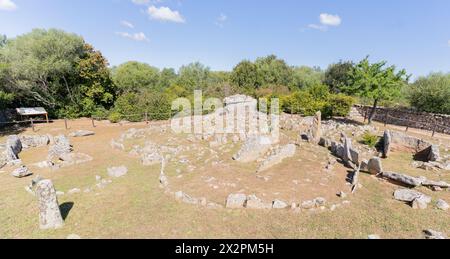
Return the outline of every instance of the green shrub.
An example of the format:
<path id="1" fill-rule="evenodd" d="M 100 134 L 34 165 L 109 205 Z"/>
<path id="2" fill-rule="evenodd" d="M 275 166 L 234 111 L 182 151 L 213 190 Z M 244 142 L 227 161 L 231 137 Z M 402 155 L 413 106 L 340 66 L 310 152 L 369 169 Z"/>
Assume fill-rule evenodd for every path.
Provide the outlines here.
<path id="1" fill-rule="evenodd" d="M 114 111 L 121 115 L 121 118 L 133 122 L 137 122 L 142 121 L 144 112 L 144 107 L 141 106 L 140 103 L 139 95 L 135 93 L 127 93 L 122 95 L 116 100 L 115 104 Z"/>
<path id="2" fill-rule="evenodd" d="M 122 117 L 120 113 L 115 111 L 114 111 L 109 114 L 108 119 L 111 123 L 117 123 L 121 121 Z"/>
<path id="3" fill-rule="evenodd" d="M 362 137 L 361 142 L 361 143 L 366 145 L 372 148 L 376 147 L 380 140 L 380 139 L 381 138 L 376 135 L 372 134 L 369 132 L 365 132 Z"/>
<path id="4" fill-rule="evenodd" d="M 337 94 L 335 95 L 331 95 L 328 101 L 330 108 L 331 106 L 332 112 L 332 116 L 337 117 L 344 117 L 348 116 L 350 112 L 352 107 L 355 103 L 355 99 L 353 97 L 347 96 L 343 94 Z"/>

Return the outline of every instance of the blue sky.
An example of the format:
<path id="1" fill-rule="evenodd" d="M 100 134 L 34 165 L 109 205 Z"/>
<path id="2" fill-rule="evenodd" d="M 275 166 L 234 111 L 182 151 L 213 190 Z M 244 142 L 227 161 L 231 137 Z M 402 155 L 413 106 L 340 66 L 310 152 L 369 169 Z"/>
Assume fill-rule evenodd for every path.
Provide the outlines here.
<path id="1" fill-rule="evenodd" d="M 58 28 L 81 35 L 103 53 L 113 66 L 131 60 L 142 61 L 158 67 L 177 67 L 195 61 L 200 61 L 215 70 L 230 70 L 242 59 L 254 59 L 259 56 L 274 54 L 284 59 L 291 65 L 319 66 L 323 68 L 341 59 L 359 60 L 370 54 L 372 61 L 384 60 L 405 69 L 416 77 L 435 71 L 450 72 L 450 0 L 278 0 L 104 0 L 0 0 L 0 33 L 11 37 L 28 32 L 33 28 Z"/>

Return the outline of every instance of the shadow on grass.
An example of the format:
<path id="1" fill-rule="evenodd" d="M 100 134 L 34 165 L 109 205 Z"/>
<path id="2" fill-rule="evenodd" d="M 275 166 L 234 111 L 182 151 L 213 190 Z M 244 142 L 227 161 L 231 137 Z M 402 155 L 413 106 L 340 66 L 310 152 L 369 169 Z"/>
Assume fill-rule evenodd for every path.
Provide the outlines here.
<path id="1" fill-rule="evenodd" d="M 72 202 L 67 202 L 60 205 L 60 210 L 63 220 L 67 220 L 66 219 L 68 216 L 74 205 L 74 203 Z"/>

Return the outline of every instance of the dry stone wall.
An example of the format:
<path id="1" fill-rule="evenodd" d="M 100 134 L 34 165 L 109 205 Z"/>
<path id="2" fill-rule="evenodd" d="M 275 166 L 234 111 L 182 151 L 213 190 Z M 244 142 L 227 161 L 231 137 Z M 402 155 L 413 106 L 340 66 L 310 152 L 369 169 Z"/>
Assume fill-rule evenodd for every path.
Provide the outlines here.
<path id="1" fill-rule="evenodd" d="M 386 122 L 389 124 L 408 127 L 422 129 L 446 134 L 450 134 L 450 115 L 446 115 L 418 112 L 409 109 L 401 108 L 392 108 L 378 107 L 374 116 L 374 121 L 382 122 Z M 359 115 L 363 116 L 370 113 L 371 107 L 367 106 L 357 105 L 353 107 L 352 115 Z"/>

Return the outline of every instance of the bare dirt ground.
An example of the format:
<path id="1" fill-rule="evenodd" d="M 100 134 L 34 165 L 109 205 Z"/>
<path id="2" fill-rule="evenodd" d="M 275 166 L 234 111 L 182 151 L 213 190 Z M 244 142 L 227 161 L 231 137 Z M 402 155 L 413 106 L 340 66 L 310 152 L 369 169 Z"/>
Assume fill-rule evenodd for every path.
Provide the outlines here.
<path id="1" fill-rule="evenodd" d="M 189 151 L 184 151 L 170 162 L 166 170 L 174 190 L 182 190 L 195 197 L 205 197 L 219 204 L 224 204 L 227 194 L 239 192 L 254 194 L 265 200 L 281 199 L 290 202 L 300 202 L 318 197 L 325 197 L 329 205 L 342 203 L 343 199 L 336 196 L 339 191 L 350 192 L 350 187 L 347 183 L 348 170 L 338 163 L 330 173 L 323 170 L 330 155 L 329 151 L 318 146 L 300 143 L 295 156 L 263 173 L 269 180 L 257 178 L 255 174 L 256 163 L 240 164 L 230 159 L 240 146 L 229 143 L 217 150 L 217 156 L 213 155 L 207 142 L 189 142 L 186 135 L 176 135 L 170 132 L 158 132 L 158 124 L 152 123 L 153 133 L 143 138 L 127 142 L 125 151 L 111 149 L 110 139 L 117 139 L 130 128 L 149 129 L 145 123 L 117 125 L 106 122 L 96 122 L 97 127 L 93 128 L 90 120 L 69 121 L 70 130 L 65 131 L 64 121 L 38 125 L 34 133 L 29 127 L 19 134 L 59 135 L 82 129 L 95 131 L 95 136 L 70 139 L 75 151 L 87 154 L 95 158 L 91 162 L 55 170 L 30 167 L 34 174 L 53 180 L 57 190 L 65 193 L 58 198 L 65 221 L 64 228 L 52 231 L 39 230 L 37 199 L 25 191 L 24 187 L 30 183 L 32 177 L 17 179 L 11 176 L 11 168 L 0 169 L 0 238 L 64 238 L 71 234 L 76 234 L 84 238 L 364 238 L 373 233 L 385 238 L 421 238 L 423 229 L 433 229 L 450 234 L 450 213 L 435 208 L 434 203 L 426 210 L 414 210 L 409 206 L 393 199 L 391 194 L 400 187 L 366 174 L 361 175 L 362 188 L 354 195 L 348 195 L 346 204 L 333 211 L 329 209 L 294 213 L 290 210 L 274 210 L 266 211 L 244 210 L 208 209 L 178 202 L 172 196 L 165 194 L 159 185 L 160 165 L 144 167 L 138 157 L 128 154 L 134 145 L 141 145 L 148 141 L 171 146 L 190 146 Z M 383 161 L 384 167 L 389 170 L 450 182 L 450 171 L 435 172 L 411 168 L 412 155 L 404 152 L 394 152 L 390 158 Z M 130 171 L 125 177 L 113 179 L 111 183 L 101 188 L 96 187 L 96 175 L 110 179 L 106 172 L 108 167 L 126 165 Z M 27 150 L 19 154 L 25 165 L 29 165 L 46 159 L 48 147 Z M 450 137 L 438 134 L 433 139 L 430 132 L 411 129 L 409 134 L 449 146 Z M 450 191 L 437 192 L 421 187 L 417 189 L 432 197 L 434 201 L 441 198 L 450 203 Z M 80 188 L 80 193 L 69 194 L 69 189 Z M 380 136 L 384 129 L 382 124 L 376 124 Z M 3 132 L 0 143 L 3 143 L 8 132 Z M 392 129 L 405 130 L 400 127 L 388 126 Z M 282 132 L 287 136 L 298 133 Z"/>

